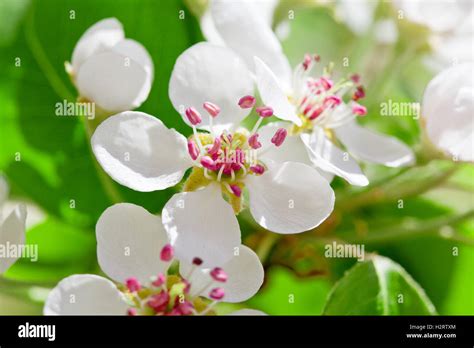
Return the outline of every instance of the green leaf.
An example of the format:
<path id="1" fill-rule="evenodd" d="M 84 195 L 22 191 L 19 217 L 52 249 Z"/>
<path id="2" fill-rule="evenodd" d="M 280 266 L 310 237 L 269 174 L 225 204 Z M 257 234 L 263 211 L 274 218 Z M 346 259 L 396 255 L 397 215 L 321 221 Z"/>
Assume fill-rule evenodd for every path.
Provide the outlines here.
<path id="1" fill-rule="evenodd" d="M 435 308 L 423 290 L 400 265 L 387 258 L 375 255 L 371 255 L 369 260 L 356 265 L 347 272 L 334 287 L 331 291 L 323 311 L 323 315 L 432 315 L 436 314 Z"/>
<path id="2" fill-rule="evenodd" d="M 136 40 L 146 47 L 155 65 L 155 76 L 149 97 L 139 110 L 158 117 L 168 126 L 184 132 L 191 132 L 174 109 L 168 97 L 168 83 L 176 58 L 187 48 L 200 39 L 199 25 L 180 0 L 159 1 L 143 0 L 138 5 L 135 1 L 121 0 L 45 0 L 28 2 L 29 6 L 19 11 L 14 24 L 9 30 L 15 33 L 0 49 L 0 109 L 1 128 L 0 133 L 0 170 L 9 178 L 13 196 L 28 197 L 40 206 L 50 215 L 75 225 L 87 228 L 93 227 L 99 216 L 112 202 L 103 188 L 95 166 L 95 160 L 90 151 L 90 144 L 85 133 L 83 122 L 77 117 L 56 117 L 55 104 L 66 99 L 73 101 L 76 97 L 76 92 L 64 69 L 64 62 L 70 60 L 75 44 L 85 30 L 101 19 L 115 17 L 123 23 L 126 37 Z M 153 212 L 159 212 L 174 192 L 169 190 L 146 193 L 136 192 L 113 182 L 112 186 L 119 191 L 124 201 L 138 204 Z M 70 200 L 74 200 L 75 209 L 70 209 Z M 5 32 L 0 24 L 0 33 Z"/>

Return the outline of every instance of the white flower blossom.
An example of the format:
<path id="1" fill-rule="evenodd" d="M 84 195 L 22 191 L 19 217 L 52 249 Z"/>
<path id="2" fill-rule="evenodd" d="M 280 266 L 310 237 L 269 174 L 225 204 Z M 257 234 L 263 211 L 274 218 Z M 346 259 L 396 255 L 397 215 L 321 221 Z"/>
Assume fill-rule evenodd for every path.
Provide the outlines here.
<path id="1" fill-rule="evenodd" d="M 291 73 L 290 65 L 276 37 L 256 9 L 247 2 L 227 2 L 220 0 L 213 0 L 210 11 L 216 29 L 226 46 L 230 48 L 247 63 L 247 67 L 253 72 L 259 93 L 264 103 L 272 107 L 275 115 L 283 120 L 290 121 L 298 127 L 278 123 L 277 127 L 287 128 L 292 139 L 288 139 L 278 152 L 270 151 L 265 155 L 276 161 L 297 161 L 312 165 L 322 171 L 343 177 L 351 184 L 363 186 L 369 183 L 355 160 L 351 155 L 362 160 L 394 167 L 410 164 L 415 159 L 410 148 L 395 138 L 382 135 L 359 126 L 355 120 L 357 115 L 364 115 L 366 111 L 364 107 L 352 101 L 347 104 L 341 98 L 351 89 L 356 88 L 356 100 L 362 98 L 364 92 L 357 82 L 343 81 L 334 84 L 331 78 L 331 69 L 327 69 L 320 78 L 315 78 L 310 75 L 312 68 L 320 57 L 306 55 L 304 61 Z M 338 141 L 346 147 L 347 153 L 337 146 Z M 265 127 L 275 127 L 275 125 L 262 127 L 262 133 L 266 132 Z"/>
<path id="2" fill-rule="evenodd" d="M 231 50 L 207 43 L 200 43 L 189 48 L 177 59 L 170 82 L 169 94 L 173 104 L 188 125 L 193 127 L 193 136 L 188 140 L 173 129 L 169 129 L 155 117 L 137 112 L 126 112 L 110 117 L 98 127 L 92 138 L 92 147 L 97 159 L 106 172 L 116 181 L 135 190 L 142 191 L 160 190 L 176 185 L 183 177 L 188 168 L 194 168 L 185 185 L 185 191 L 195 191 L 176 194 L 167 204 L 163 212 L 165 226 L 172 234 L 173 243 L 180 244 L 180 236 L 193 233 L 197 238 L 216 239 L 227 235 L 229 240 L 220 245 L 224 249 L 233 247 L 235 238 L 230 231 L 238 231 L 238 225 L 230 205 L 220 196 L 224 193 L 236 213 L 240 212 L 244 189 L 248 188 L 250 212 L 261 226 L 277 233 L 296 233 L 308 230 L 317 226 L 328 217 L 333 208 L 334 194 L 329 185 L 314 168 L 300 163 L 286 162 L 275 162 L 266 155 L 283 144 L 287 132 L 275 134 L 269 139 L 262 138 L 263 147 L 257 148 L 253 142 L 258 135 L 258 128 L 264 117 L 272 116 L 272 108 L 266 107 L 256 108 L 262 116 L 251 132 L 238 127 L 241 120 L 249 114 L 253 105 L 247 105 L 246 97 L 252 101 L 253 81 L 247 67 Z M 182 247 L 193 249 L 196 245 L 190 244 Z M 198 128 L 211 132 L 198 132 Z"/>
<path id="3" fill-rule="evenodd" d="M 424 93 L 422 104 L 422 124 L 429 140 L 434 146 L 455 160 L 474 162 L 474 117 L 474 63 L 463 63 L 442 71 L 430 81 Z"/>
<path id="4" fill-rule="evenodd" d="M 141 44 L 134 40 L 125 38 L 122 25 L 116 18 L 108 18 L 100 21 L 89 28 L 80 38 L 73 51 L 71 63 L 66 64 L 67 70 L 76 86 L 81 97 L 91 102 L 95 102 L 100 108 L 110 112 L 116 112 L 134 109 L 140 106 L 147 98 L 151 88 L 154 72 L 153 62 L 147 51 Z"/>
<path id="5" fill-rule="evenodd" d="M 435 1 L 425 0 L 397 0 L 393 3 L 403 20 L 407 20 L 413 23 L 426 27 L 430 32 L 430 43 L 433 49 L 433 54 L 428 57 L 427 62 L 429 66 L 439 71 L 453 64 L 474 61 L 474 55 L 472 47 L 472 40 L 474 33 L 474 7 L 471 0 L 439 0 Z"/>
<path id="6" fill-rule="evenodd" d="M 189 264 L 184 260 L 174 257 L 174 249 L 169 243 L 168 237 L 159 217 L 151 214 L 143 208 L 132 204 L 122 203 L 108 208 L 101 216 L 96 227 L 98 260 L 103 272 L 117 284 L 106 278 L 100 276 L 87 274 L 69 276 L 61 281 L 49 294 L 44 307 L 44 315 L 204 315 L 210 313 L 217 302 L 224 301 L 234 303 L 245 301 L 256 293 L 262 284 L 264 275 L 263 268 L 256 254 L 246 246 L 240 245 L 232 253 L 227 255 L 227 261 L 212 268 L 205 268 L 202 258 L 195 256 Z M 175 259 L 180 261 L 180 275 L 167 275 L 168 269 Z M 234 314 L 258 315 L 263 313 L 253 310 L 241 310 Z M 209 303 L 201 299 L 205 297 L 213 301 Z"/>

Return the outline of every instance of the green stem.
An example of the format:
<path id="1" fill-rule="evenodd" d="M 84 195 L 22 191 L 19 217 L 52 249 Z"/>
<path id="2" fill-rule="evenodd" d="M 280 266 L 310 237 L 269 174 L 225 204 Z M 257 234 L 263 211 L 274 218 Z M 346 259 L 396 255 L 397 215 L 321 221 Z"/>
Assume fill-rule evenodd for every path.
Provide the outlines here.
<path id="1" fill-rule="evenodd" d="M 35 1 L 33 1 L 28 14 L 25 27 L 25 34 L 28 45 L 32 54 L 46 78 L 55 92 L 58 96 L 67 100 L 73 100 L 75 99 L 73 95 L 68 89 L 57 73 L 47 56 L 35 32 L 35 24 L 34 15 Z M 120 194 L 109 177 L 103 170 L 94 158 L 93 162 L 100 181 L 105 191 L 112 203 L 122 202 L 123 200 Z M 92 130 L 86 117 L 82 117 L 80 118 L 86 121 L 84 123 L 87 135 L 87 141 L 89 142 L 92 135 Z M 91 150 L 90 152 L 92 157 L 94 157 Z"/>
<path id="2" fill-rule="evenodd" d="M 265 236 L 261 239 L 256 251 L 257 254 L 262 263 L 266 263 L 265 262 L 269 255 L 273 247 L 277 242 L 279 239 L 280 235 L 270 232 L 266 232 Z"/>
<path id="3" fill-rule="evenodd" d="M 416 196 L 422 194 L 443 183 L 459 169 L 459 166 L 453 165 L 443 172 L 433 176 L 431 179 L 420 182 L 416 182 L 414 186 L 405 181 L 401 181 L 397 184 L 393 182 L 399 179 L 399 177 L 395 176 L 383 185 L 374 187 L 367 191 L 348 197 L 342 201 L 339 201 L 337 208 L 347 212 L 356 210 L 362 207 L 379 203 L 395 201 L 401 199 Z"/>
<path id="4" fill-rule="evenodd" d="M 35 32 L 35 21 L 34 17 L 35 0 L 31 4 L 26 20 L 25 29 L 25 35 L 26 41 L 34 58 L 53 89 L 57 95 L 64 99 L 73 100 L 74 98 L 73 94 L 68 89 L 53 67 L 46 54 Z"/>
<path id="5" fill-rule="evenodd" d="M 409 239 L 425 235 L 430 235 L 434 233 L 439 233 L 440 228 L 453 225 L 474 217 L 474 210 L 471 210 L 460 215 L 456 216 L 443 217 L 429 221 L 419 221 L 402 227 L 398 226 L 392 226 L 384 229 L 380 229 L 377 233 L 368 235 L 365 237 L 346 238 L 347 242 L 352 243 L 385 243 Z M 452 236 L 446 236 L 447 239 L 451 239 L 474 247 L 474 239 L 454 233 Z"/>

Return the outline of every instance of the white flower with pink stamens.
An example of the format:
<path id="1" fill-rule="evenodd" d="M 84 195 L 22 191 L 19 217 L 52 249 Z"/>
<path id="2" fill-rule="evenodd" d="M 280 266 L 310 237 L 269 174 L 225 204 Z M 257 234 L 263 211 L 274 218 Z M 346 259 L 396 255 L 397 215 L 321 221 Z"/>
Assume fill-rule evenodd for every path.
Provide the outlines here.
<path id="1" fill-rule="evenodd" d="M 151 214 L 141 207 L 131 204 L 116 204 L 105 211 L 101 216 L 96 227 L 98 260 L 102 270 L 113 281 L 100 276 L 87 274 L 70 276 L 62 280 L 50 293 L 45 304 L 44 315 L 205 315 L 211 313 L 215 304 L 221 301 L 236 303 L 244 301 L 253 296 L 262 285 L 264 274 L 263 268 L 256 254 L 245 245 L 238 245 L 227 257 L 227 261 L 207 269 L 201 257 L 192 257 L 189 263 L 174 256 L 174 249 L 169 243 L 168 237 L 159 217 Z M 179 274 L 168 275 L 168 269 L 173 262 L 179 260 Z M 250 314 L 262 313 L 251 310 Z"/>
<path id="2" fill-rule="evenodd" d="M 162 122 L 152 116 L 137 112 L 126 112 L 110 117 L 97 128 L 92 138 L 92 147 L 97 159 L 106 172 L 116 181 L 137 191 L 151 191 L 164 189 L 175 185 L 180 182 L 188 168 L 192 170 L 184 186 L 184 193 L 174 195 L 163 210 L 164 223 L 178 254 L 187 255 L 196 248 L 196 243 L 207 245 L 217 245 L 225 251 L 234 247 L 239 237 L 237 220 L 232 212 L 238 213 L 242 208 L 244 188 L 248 190 L 250 212 L 261 226 L 277 233 L 296 233 L 306 231 L 317 226 L 329 216 L 334 206 L 334 193 L 329 185 L 314 168 L 300 163 L 272 161 L 266 154 L 277 151 L 285 145 L 286 132 L 276 129 L 268 139 L 258 138 L 263 119 L 273 115 L 272 105 L 256 108 L 260 118 L 251 131 L 239 127 L 239 123 L 250 113 L 256 101 L 250 95 L 253 90 L 253 82 L 248 70 L 239 58 L 227 49 L 202 42 L 185 51 L 177 60 L 171 78 L 169 92 L 172 103 L 180 113 L 184 121 L 193 128 L 193 134 L 188 140 L 173 129 L 166 128 Z M 195 241 L 191 243 L 181 241 L 184 235 L 195 235 Z"/>
<path id="3" fill-rule="evenodd" d="M 395 138 L 382 135 L 359 126 L 355 120 L 356 116 L 363 116 L 367 110 L 355 101 L 363 97 L 363 90 L 358 81 L 342 81 L 334 83 L 331 76 L 331 69 L 327 69 L 318 79 L 311 75 L 312 68 L 319 60 L 319 56 L 306 55 L 302 63 L 298 65 L 292 74 L 289 63 L 276 37 L 270 27 L 253 5 L 245 1 L 227 2 L 219 0 L 211 1 L 209 12 L 216 30 L 222 39 L 222 43 L 243 60 L 252 72 L 263 103 L 272 107 L 275 115 L 283 120 L 292 122 L 296 127 L 286 124 L 278 124 L 277 127 L 285 127 L 288 131 L 289 136 L 278 152 L 270 151 L 265 155 L 278 162 L 287 161 L 298 161 L 315 167 L 321 171 L 343 177 L 351 184 L 363 186 L 368 185 L 368 180 L 362 172 L 357 162 L 347 152 L 359 159 L 394 167 L 409 164 L 413 161 L 414 157 L 410 149 Z M 347 103 L 342 99 L 347 92 L 355 89 L 353 100 Z M 262 127 L 260 133 L 275 132 L 275 124 Z M 347 153 L 339 147 L 339 141 L 346 147 Z M 220 65 L 211 65 L 216 70 L 220 69 Z"/>
<path id="4" fill-rule="evenodd" d="M 5 217 L 3 215 L 3 207 L 7 199 L 9 191 L 9 187 L 4 177 L 0 174 L 0 246 L 6 249 L 13 247 L 18 247 L 25 243 L 25 237 L 26 207 L 22 204 L 17 205 L 14 210 Z M 5 253 L 0 259 L 0 275 L 7 271 L 7 269 L 17 261 L 20 256 L 19 255 L 11 256 Z"/>
<path id="5" fill-rule="evenodd" d="M 311 75 L 312 68 L 319 62 L 319 56 L 306 55 L 302 63 L 296 67 L 291 83 L 292 87 L 290 92 L 285 92 L 279 79 L 261 59 L 255 57 L 257 86 L 263 101 L 274 106 L 277 115 L 297 115 L 302 122 L 298 125 L 278 123 L 277 125 L 270 124 L 266 126 L 272 130 L 276 127 L 284 127 L 288 130 L 290 137 L 295 139 L 286 143 L 277 155 L 273 152 L 268 154 L 274 160 L 295 160 L 312 165 L 326 172 L 340 176 L 353 185 L 365 186 L 369 183 L 355 159 L 351 155 L 362 160 L 394 167 L 410 164 L 415 159 L 409 147 L 392 137 L 388 137 L 368 130 L 358 125 L 355 119 L 359 116 L 364 116 L 367 112 L 366 108 L 356 102 L 366 95 L 359 81 L 359 77 L 355 75 L 348 79 L 343 79 L 336 83 L 332 80 L 330 64 L 318 79 Z M 349 94 L 351 100 L 346 103 L 343 98 Z M 347 151 L 340 148 L 340 144 L 344 145 Z"/>
<path id="6" fill-rule="evenodd" d="M 71 63 L 66 63 L 66 68 L 78 90 L 81 98 L 95 103 L 101 108 L 110 112 L 117 112 L 134 109 L 140 106 L 147 98 L 151 88 L 154 72 L 153 62 L 147 51 L 141 44 L 134 40 L 125 38 L 122 25 L 116 18 L 107 18 L 96 23 L 87 30 L 79 40 L 73 51 Z"/>
<path id="7" fill-rule="evenodd" d="M 474 162 L 474 121 L 473 117 L 474 113 L 474 65 L 471 63 L 463 63 L 450 68 L 443 71 L 430 81 L 424 93 L 422 105 L 422 125 L 427 137 L 433 145 L 447 155 L 452 156 L 454 160 Z"/>

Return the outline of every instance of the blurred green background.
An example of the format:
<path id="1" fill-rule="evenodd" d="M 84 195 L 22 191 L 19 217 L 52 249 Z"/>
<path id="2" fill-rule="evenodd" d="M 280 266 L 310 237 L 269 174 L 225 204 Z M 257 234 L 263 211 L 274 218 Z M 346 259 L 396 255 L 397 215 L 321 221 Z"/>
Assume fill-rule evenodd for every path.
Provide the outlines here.
<path id="1" fill-rule="evenodd" d="M 176 57 L 187 48 L 203 39 L 198 22 L 184 2 L 177 0 L 156 1 L 152 0 L 0 0 L 0 171 L 6 176 L 11 188 L 11 198 L 37 208 L 38 222 L 27 231 L 27 243 L 38 244 L 40 255 L 37 263 L 21 259 L 0 280 L 0 314 L 40 314 L 43 300 L 48 290 L 64 277 L 76 273 L 100 273 L 96 258 L 94 226 L 99 216 L 112 202 L 107 196 L 97 170 L 81 120 L 54 116 L 55 104 L 65 99 L 74 100 L 77 94 L 64 69 L 64 62 L 70 59 L 75 44 L 85 30 L 100 19 L 114 16 L 122 22 L 126 36 L 141 42 L 152 56 L 155 66 L 154 82 L 149 98 L 139 109 L 160 118 L 167 125 L 187 135 L 190 131 L 168 99 L 168 82 Z M 474 223 L 472 219 L 457 220 L 458 215 L 474 210 L 474 168 L 470 165 L 456 164 L 456 172 L 438 179 L 454 165 L 448 162 L 436 161 L 413 169 L 403 170 L 364 164 L 364 169 L 373 183 L 369 188 L 352 188 L 338 178 L 333 181 L 338 204 L 334 215 L 317 230 L 296 236 L 272 237 L 259 229 L 245 213 L 239 217 L 245 242 L 265 256 L 266 280 L 261 290 L 247 305 L 271 314 L 321 315 L 329 292 L 333 285 L 356 261 L 323 258 L 323 245 L 329 241 L 341 240 L 366 244 L 366 250 L 388 257 L 398 263 L 420 284 L 440 314 L 474 314 L 474 242 Z M 335 17 L 331 8 L 295 1 L 281 6 L 294 6 L 295 18 L 289 22 L 289 35 L 283 41 L 283 47 L 293 65 L 299 63 L 305 51 L 321 54 L 324 62 L 333 61 L 341 76 L 358 71 L 362 74 L 368 97 L 363 102 L 370 111 L 363 121 L 367 126 L 398 137 L 411 146 L 417 147 L 420 132 L 418 121 L 408 117 L 379 117 L 380 103 L 389 99 L 397 101 L 421 101 L 423 90 L 433 73 L 424 66 L 422 53 L 404 57 L 408 37 L 401 36 L 397 44 L 381 46 L 376 43 L 372 32 L 358 37 Z M 140 205 L 157 214 L 175 191 L 171 189 L 149 193 L 139 193 L 113 183 L 125 201 Z M 355 293 L 368 291 L 361 282 L 346 295 L 357 305 Z M 382 199 L 372 196 L 375 187 L 387 193 Z M 342 65 L 343 57 L 351 57 L 349 67 Z M 399 195 L 403 195 L 403 210 L 398 207 Z M 459 248 L 459 256 L 453 256 L 453 247 Z M 179 19 L 180 11 L 185 11 L 185 20 Z M 407 187 L 406 192 L 400 192 L 399 187 Z M 15 66 L 18 57 L 22 65 Z"/>

